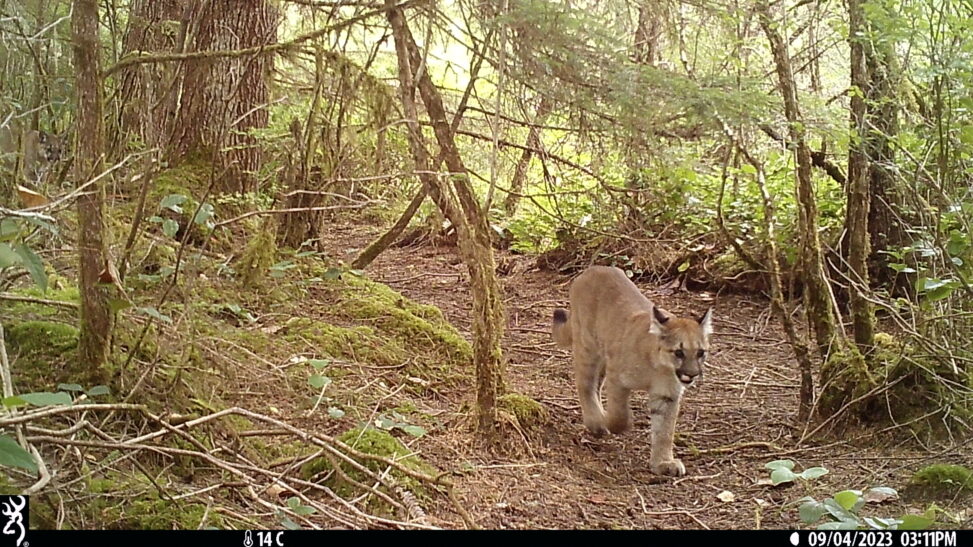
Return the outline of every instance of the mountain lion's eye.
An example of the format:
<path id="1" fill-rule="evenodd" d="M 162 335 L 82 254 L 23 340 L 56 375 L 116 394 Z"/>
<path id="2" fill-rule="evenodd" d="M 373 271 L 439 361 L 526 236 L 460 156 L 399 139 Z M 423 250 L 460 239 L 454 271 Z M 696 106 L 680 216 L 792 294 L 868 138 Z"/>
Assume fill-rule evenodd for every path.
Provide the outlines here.
<path id="1" fill-rule="evenodd" d="M 697 353 L 697 357 L 698 359 L 702 359 L 705 355 L 705 351 L 701 349 Z"/>
<path id="2" fill-rule="evenodd" d="M 674 354 L 677 358 L 682 359 L 686 356 L 685 355 L 683 351 L 684 350 L 678 349 L 674 351 Z"/>

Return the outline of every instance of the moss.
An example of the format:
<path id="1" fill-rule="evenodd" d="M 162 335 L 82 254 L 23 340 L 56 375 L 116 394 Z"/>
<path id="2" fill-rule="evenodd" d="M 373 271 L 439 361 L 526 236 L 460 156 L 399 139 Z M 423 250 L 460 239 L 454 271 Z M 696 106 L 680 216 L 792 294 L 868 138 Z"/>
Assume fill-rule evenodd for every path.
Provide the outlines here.
<path id="1" fill-rule="evenodd" d="M 76 326 L 47 321 L 25 321 L 11 323 L 6 330 L 6 340 L 11 357 L 16 356 L 15 375 L 19 383 L 24 381 L 32 388 L 51 388 L 55 382 L 74 382 L 85 385 L 83 378 L 87 377 L 87 371 L 72 371 L 71 366 L 77 362 L 76 355 L 79 336 L 79 331 Z"/>
<path id="2" fill-rule="evenodd" d="M 48 291 L 44 292 L 35 286 L 25 288 L 11 289 L 10 294 L 28 297 L 76 304 L 80 305 L 80 294 L 77 286 L 69 285 L 58 287 L 57 278 L 53 275 L 49 281 Z M 28 318 L 54 317 L 67 311 L 63 308 L 30 302 L 11 301 L 3 301 L 4 314 L 15 317 Z M 75 311 L 70 314 L 76 315 Z"/>
<path id="3" fill-rule="evenodd" d="M 244 287 L 251 288 L 261 281 L 268 272 L 269 268 L 273 265 L 277 252 L 276 240 L 274 234 L 275 230 L 271 229 L 268 223 L 264 223 L 256 232 L 255 236 L 250 240 L 235 267 L 241 278 Z"/>
<path id="4" fill-rule="evenodd" d="M 830 416 L 842 410 L 843 419 L 854 418 L 863 423 L 909 422 L 914 432 L 937 433 L 943 426 L 942 415 L 928 411 L 935 408 L 947 409 L 953 415 L 965 418 L 973 413 L 968 402 L 956 393 L 942 378 L 959 381 L 948 364 L 921 355 L 909 344 L 886 333 L 876 333 L 874 347 L 868 356 L 864 356 L 854 347 L 834 351 L 822 368 L 822 389 L 818 409 L 821 416 Z"/>
<path id="5" fill-rule="evenodd" d="M 509 393 L 500 397 L 498 401 L 500 409 L 509 413 L 516 418 L 518 424 L 522 427 L 528 428 L 543 424 L 548 422 L 550 417 L 548 410 L 540 403 L 525 395 L 513 393 Z"/>
<path id="6" fill-rule="evenodd" d="M 392 460 L 411 470 L 429 475 L 435 475 L 437 470 L 414 453 L 400 441 L 388 432 L 370 427 L 358 427 L 345 432 L 337 437 L 338 440 L 361 452 Z M 356 486 L 343 480 L 336 472 L 327 477 L 325 484 L 343 497 L 350 498 L 361 493 Z M 419 482 L 397 470 L 392 470 L 389 475 L 400 486 L 419 496 L 425 497 L 426 493 Z M 326 458 L 319 458 L 307 463 L 300 469 L 302 477 L 307 479 L 332 469 L 331 462 Z M 350 479 L 361 482 L 367 479 L 362 472 L 343 462 L 341 469 Z M 358 463 L 377 474 L 385 472 L 387 464 L 372 460 L 365 460 Z M 371 510 L 388 510 L 383 504 L 373 505 L 381 500 L 373 497 Z"/>
<path id="7" fill-rule="evenodd" d="M 217 513 L 210 511 L 207 516 L 205 504 L 197 503 L 176 503 L 163 499 L 143 499 L 124 504 L 116 504 L 105 509 L 103 521 L 108 529 L 161 530 L 168 530 L 172 529 L 189 530 L 197 529 L 200 525 L 222 527 L 222 519 Z M 207 520 L 203 522 L 204 514 Z"/>
<path id="8" fill-rule="evenodd" d="M 910 481 L 908 489 L 910 495 L 927 498 L 952 498 L 958 493 L 973 494 L 973 471 L 969 468 L 961 465 L 947 464 L 934 464 L 923 468 L 916 472 Z"/>
<path id="9" fill-rule="evenodd" d="M 285 340 L 293 343 L 310 342 L 317 352 L 330 357 L 364 361 L 381 365 L 399 365 L 408 359 L 408 353 L 397 341 L 380 335 L 373 329 L 367 326 L 349 327 L 341 327 L 324 322 L 305 318 L 291 318 L 279 333 Z"/>
<path id="10" fill-rule="evenodd" d="M 386 286 L 352 274 L 345 274 L 339 279 L 327 281 L 323 284 L 331 291 L 330 297 L 337 302 L 333 309 L 335 314 L 344 319 L 359 322 L 366 322 L 396 341 L 415 358 L 409 372 L 414 375 L 438 379 L 448 379 L 456 374 L 455 367 L 466 367 L 472 360 L 472 347 L 444 317 L 437 307 L 417 303 Z M 452 368 L 453 375 L 442 373 L 445 368 Z"/>

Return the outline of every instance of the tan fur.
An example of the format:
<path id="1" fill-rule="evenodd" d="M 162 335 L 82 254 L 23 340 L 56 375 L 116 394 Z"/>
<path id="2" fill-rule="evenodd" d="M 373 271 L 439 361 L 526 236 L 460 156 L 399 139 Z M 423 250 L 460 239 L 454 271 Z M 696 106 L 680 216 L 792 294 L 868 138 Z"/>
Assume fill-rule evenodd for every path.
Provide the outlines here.
<path id="1" fill-rule="evenodd" d="M 0 128 L 0 164 L 6 177 L 12 175 L 16 184 L 28 183 L 29 186 L 39 187 L 53 171 L 53 167 L 61 160 L 64 144 L 61 138 L 43 131 L 29 130 L 24 131 L 12 120 L 9 124 Z"/>
<path id="2" fill-rule="evenodd" d="M 572 348 L 577 386 L 585 427 L 594 434 L 621 433 L 631 425 L 630 396 L 633 390 L 648 391 L 652 417 L 652 444 L 650 468 L 656 474 L 678 476 L 685 474 L 685 466 L 673 456 L 673 439 L 680 400 L 686 385 L 702 374 L 702 365 L 708 351 L 712 320 L 711 310 L 698 320 L 672 317 L 654 306 L 618 268 L 596 266 L 588 269 L 576 278 L 570 288 L 570 312 L 555 310 L 552 334 L 557 345 Z M 600 388 L 605 391 L 607 405 L 602 407 Z"/>

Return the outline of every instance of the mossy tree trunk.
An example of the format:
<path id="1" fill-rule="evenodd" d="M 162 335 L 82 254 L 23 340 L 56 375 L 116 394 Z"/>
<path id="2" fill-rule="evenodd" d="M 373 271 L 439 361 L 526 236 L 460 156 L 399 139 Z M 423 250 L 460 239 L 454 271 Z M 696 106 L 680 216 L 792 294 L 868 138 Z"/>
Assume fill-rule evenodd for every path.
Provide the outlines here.
<path id="1" fill-rule="evenodd" d="M 794 147 L 797 165 L 796 187 L 797 193 L 799 229 L 802 238 L 801 252 L 808 318 L 814 332 L 817 345 L 822 360 L 826 360 L 836 339 L 835 322 L 832 305 L 830 284 L 825 270 L 822 249 L 818 232 L 818 214 L 811 171 L 812 165 L 810 150 L 805 138 L 805 130 L 797 96 L 797 91 L 786 43 L 778 30 L 779 26 L 771 17 L 767 3 L 760 3 L 757 7 L 760 23 L 769 42 L 778 78 L 779 89 L 783 99 L 785 114 L 789 126 L 790 140 Z"/>
<path id="2" fill-rule="evenodd" d="M 866 296 L 869 286 L 868 260 L 869 256 L 869 195 L 870 165 L 865 149 L 869 134 L 867 108 L 863 92 L 868 86 L 865 56 L 864 15 L 862 0 L 848 0 L 849 22 L 850 69 L 851 84 L 854 91 L 851 95 L 851 114 L 852 138 L 849 146 L 846 226 L 849 245 L 848 259 L 851 279 L 850 300 L 854 340 L 861 352 L 867 356 L 874 344 L 874 314 L 871 305 Z"/>
<path id="3" fill-rule="evenodd" d="M 497 413 L 497 398 L 502 387 L 502 357 L 500 344 L 503 331 L 503 313 L 501 287 L 496 275 L 488 224 L 470 185 L 468 173 L 456 148 L 441 97 L 426 70 L 421 70 L 422 60 L 401 9 L 394 8 L 396 0 L 385 0 L 390 10 L 387 15 L 393 32 L 397 56 L 401 98 L 409 133 L 409 142 L 419 176 L 428 194 L 457 230 L 460 253 L 470 272 L 473 303 L 472 320 L 474 360 L 477 383 L 477 424 L 479 432 L 488 440 L 495 440 L 498 428 Z M 426 147 L 419 120 L 415 92 L 417 88 L 430 119 L 437 142 L 449 172 L 450 184 L 430 171 L 433 161 Z"/>
<path id="4" fill-rule="evenodd" d="M 100 180 L 92 182 L 78 198 L 79 231 L 78 244 L 80 259 L 81 322 L 80 327 L 79 352 L 80 365 L 95 378 L 100 378 L 109 353 L 112 318 L 105 289 L 99 285 L 100 274 L 108 268 L 104 213 L 104 183 Z M 79 185 L 86 184 L 103 172 L 104 139 L 102 89 L 98 33 L 99 25 L 98 4 L 96 0 L 75 0 L 72 15 L 72 42 L 76 75 L 77 123 L 75 150 L 74 177 Z"/>
<path id="5" fill-rule="evenodd" d="M 267 126 L 269 115 L 265 107 L 269 99 L 268 79 L 273 67 L 274 55 L 259 54 L 213 59 L 194 59 L 180 64 L 180 107 L 172 124 L 170 156 L 173 161 L 199 154 L 212 157 L 225 172 L 222 178 L 222 190 L 229 192 L 251 191 L 256 183 L 252 174 L 262 166 L 262 153 L 248 130 Z M 186 51 L 228 51 L 272 44 L 277 40 L 278 11 L 268 0 L 213 0 L 191 4 L 193 8 L 186 22 L 195 30 L 187 40 Z"/>

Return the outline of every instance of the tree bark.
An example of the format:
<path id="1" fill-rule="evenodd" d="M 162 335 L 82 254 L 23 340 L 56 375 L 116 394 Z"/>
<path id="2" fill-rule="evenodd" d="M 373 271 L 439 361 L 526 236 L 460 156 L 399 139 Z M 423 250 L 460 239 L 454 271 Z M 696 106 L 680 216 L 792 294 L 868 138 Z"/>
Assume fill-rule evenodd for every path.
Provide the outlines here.
<path id="1" fill-rule="evenodd" d="M 851 281 L 849 291 L 854 340 L 863 355 L 869 354 L 874 344 L 874 313 L 865 293 L 869 290 L 868 260 L 869 256 L 869 215 L 870 211 L 869 196 L 870 167 L 865 148 L 869 140 L 867 108 L 863 92 L 869 87 L 866 66 L 864 47 L 864 12 L 861 0 L 848 0 L 849 22 L 849 40 L 851 63 L 850 72 L 852 89 L 851 98 L 851 116 L 852 138 L 849 146 L 846 227 L 849 246 L 848 258 Z"/>
<path id="2" fill-rule="evenodd" d="M 241 192 L 254 189 L 255 180 L 252 174 L 261 167 L 262 156 L 249 129 L 267 127 L 268 77 L 273 67 L 273 56 L 259 53 L 251 56 L 214 59 L 195 59 L 183 62 L 180 68 L 181 97 L 170 140 L 170 159 L 176 161 L 196 155 L 211 157 L 225 172 L 222 191 Z M 277 11 L 268 0 L 211 0 L 207 2 L 195 2 L 188 19 L 191 29 L 187 44 L 187 51 L 224 51 L 269 45 L 276 42 L 278 16 Z"/>
<path id="3" fill-rule="evenodd" d="M 650 66 L 655 66 L 657 62 L 661 60 L 663 26 L 665 15 L 667 9 L 666 0 L 642 0 L 638 8 L 638 23 L 635 34 L 634 52 L 636 62 Z"/>
<path id="4" fill-rule="evenodd" d="M 526 181 L 528 169 L 535 149 L 542 150 L 542 144 L 540 134 L 540 129 L 536 126 L 544 123 L 551 111 L 551 102 L 546 96 L 542 96 L 535 112 L 534 125 L 530 127 L 524 148 L 515 168 L 510 185 L 510 191 L 504 200 L 503 205 L 505 211 L 510 217 L 515 214 Z"/>
<path id="5" fill-rule="evenodd" d="M 818 216 L 811 170 L 812 165 L 810 151 L 805 138 L 804 123 L 800 112 L 793 72 L 785 43 L 777 28 L 777 24 L 771 18 L 767 4 L 761 3 L 757 6 L 760 23 L 769 41 L 778 77 L 786 118 L 789 124 L 790 141 L 794 144 L 797 166 L 796 188 L 797 193 L 799 228 L 802 238 L 803 275 L 805 286 L 805 298 L 808 310 L 808 319 L 814 331 L 818 350 L 823 360 L 827 360 L 835 339 L 835 322 L 833 312 L 830 285 L 824 267 L 823 255 L 818 232 Z"/>
<path id="6" fill-rule="evenodd" d="M 420 178 L 429 195 L 457 230 L 460 254 L 467 265 L 471 277 L 474 363 L 477 383 L 477 430 L 489 441 L 496 441 L 498 430 L 496 399 L 502 387 L 502 356 L 500 344 L 503 331 L 502 289 L 496 276 L 488 224 L 470 185 L 468 173 L 458 152 L 440 95 L 425 70 L 421 70 L 421 57 L 401 9 L 390 9 L 387 15 L 393 32 L 398 62 L 401 95 L 409 134 L 409 142 Z M 424 145 L 414 93 L 417 87 L 432 124 L 437 142 L 450 174 L 451 186 L 429 172 L 432 160 Z M 395 0 L 385 0 L 386 6 L 395 7 Z"/>
<path id="7" fill-rule="evenodd" d="M 104 221 L 104 185 L 102 181 L 92 182 L 78 199 L 81 311 L 79 358 L 81 366 L 96 378 L 104 378 L 103 367 L 108 358 L 112 325 L 112 318 L 105 289 L 99 286 L 99 275 L 108 268 Z M 97 0 L 75 0 L 72 15 L 72 33 L 77 99 L 77 137 L 75 146 L 74 177 L 80 186 L 103 172 L 104 141 L 102 83 L 100 76 L 100 55 L 98 38 L 99 20 Z"/>
<path id="8" fill-rule="evenodd" d="M 149 147 L 160 147 L 164 144 L 175 105 L 173 98 L 177 65 L 169 63 L 148 63 L 131 66 L 122 70 L 119 75 L 120 85 L 119 116 L 117 138 L 122 139 L 113 149 L 131 140 L 137 140 Z M 138 52 L 159 53 L 170 53 L 181 51 L 185 33 L 184 7 L 176 0 L 133 0 L 127 28 L 122 44 L 122 56 Z"/>

